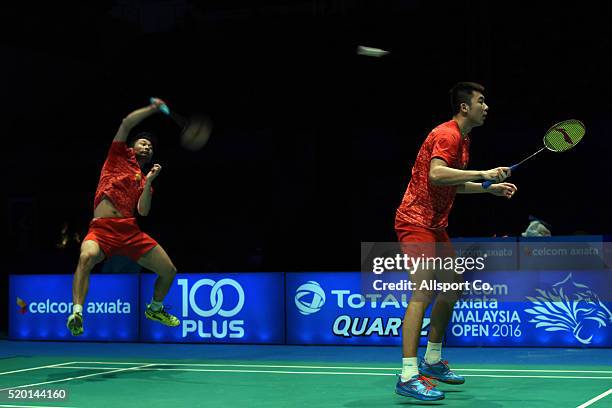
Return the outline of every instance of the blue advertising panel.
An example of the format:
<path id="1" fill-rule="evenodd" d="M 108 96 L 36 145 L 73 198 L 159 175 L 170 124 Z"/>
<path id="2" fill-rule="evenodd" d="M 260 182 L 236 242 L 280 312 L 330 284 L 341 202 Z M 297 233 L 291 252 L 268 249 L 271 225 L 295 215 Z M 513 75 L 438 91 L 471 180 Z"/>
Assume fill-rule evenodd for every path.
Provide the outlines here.
<path id="1" fill-rule="evenodd" d="M 479 276 L 491 287 L 469 291 L 455 306 L 446 335 L 446 344 L 450 346 L 485 346 L 612 347 L 612 304 L 609 297 L 610 280 L 607 271 L 497 271 Z M 287 344 L 400 345 L 402 319 L 410 297 L 391 293 L 362 295 L 360 272 L 335 273 L 288 273 L 286 278 Z M 425 345 L 430 321 L 428 309 L 423 324 L 420 344 Z"/>
<path id="2" fill-rule="evenodd" d="M 84 309 L 84 334 L 74 338 L 66 327 L 67 316 L 72 313 L 72 275 L 11 275 L 9 287 L 9 335 L 10 339 L 29 340 L 67 340 L 90 341 L 136 341 L 138 337 L 138 279 L 136 275 L 91 275 L 89 291 Z"/>
<path id="3" fill-rule="evenodd" d="M 170 328 L 144 318 L 143 306 L 150 301 L 156 276 L 152 274 L 136 275 L 92 275 L 89 294 L 84 308 L 85 334 L 73 338 L 66 328 L 66 318 L 72 311 L 71 295 L 72 275 L 11 275 L 9 291 L 9 338 L 26 340 L 145 341 L 235 343 L 372 345 L 400 345 L 402 321 L 411 293 L 390 292 L 368 293 L 363 291 L 364 279 L 360 272 L 306 272 L 302 273 L 221 273 L 179 275 L 164 302 L 181 321 L 180 327 Z M 612 347 L 612 311 L 610 270 L 530 270 L 466 273 L 466 281 L 483 280 L 489 287 L 465 292 L 463 298 L 455 305 L 446 335 L 446 344 L 450 346 Z M 428 308 L 423 324 L 420 344 L 425 345 L 430 321 Z"/>
<path id="4" fill-rule="evenodd" d="M 512 271 L 487 274 L 487 282 L 493 287 L 490 291 L 468 296 L 458 302 L 455 306 L 446 336 L 447 344 L 453 346 L 485 346 L 608 347 L 612 346 L 612 302 L 610 302 L 610 276 L 608 271 L 567 271 Z"/>
<path id="5" fill-rule="evenodd" d="M 286 273 L 287 344 L 327 344 L 350 345 L 401 345 L 401 326 L 409 295 L 379 294 L 370 294 L 362 295 L 362 285 L 360 272 L 320 272 L 316 273 Z M 424 320 L 422 335 L 427 335 L 429 316 L 429 309 Z M 420 345 L 426 345 L 426 339 L 422 336 Z"/>
<path id="6" fill-rule="evenodd" d="M 179 274 L 163 304 L 170 306 L 169 311 L 178 317 L 181 323 L 178 327 L 167 327 L 141 316 L 140 327 L 140 337 L 141 341 L 170 342 L 241 343 L 261 343 L 282 344 L 284 340 L 284 273 L 208 273 L 206 274 Z M 147 303 L 151 300 L 156 274 L 141 274 L 141 299 Z"/>

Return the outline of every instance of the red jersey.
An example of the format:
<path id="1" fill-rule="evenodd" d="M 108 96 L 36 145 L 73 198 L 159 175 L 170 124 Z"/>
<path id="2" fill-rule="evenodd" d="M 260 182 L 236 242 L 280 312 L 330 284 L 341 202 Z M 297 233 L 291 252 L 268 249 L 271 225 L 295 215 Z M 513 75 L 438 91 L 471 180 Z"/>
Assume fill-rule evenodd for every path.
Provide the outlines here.
<path id="1" fill-rule="evenodd" d="M 429 181 L 430 162 L 434 158 L 443 159 L 450 168 L 464 169 L 467 165 L 469 158 L 469 137 L 463 138 L 458 125 L 453 119 L 441 124 L 431 131 L 422 145 L 417 156 L 415 163 L 412 169 L 412 176 L 402 201 L 396 213 L 396 221 L 432 229 L 446 228 L 448 224 L 448 216 L 453 204 L 456 193 L 456 186 L 434 186 Z"/>
<path id="2" fill-rule="evenodd" d="M 113 142 L 110 148 L 105 162 L 103 166 L 95 196 L 94 203 L 94 210 L 104 197 L 108 198 L 119 212 L 125 217 L 133 217 L 139 199 L 144 189 L 146 178 L 142 173 L 135 156 L 134 149 L 127 147 L 126 142 Z"/>

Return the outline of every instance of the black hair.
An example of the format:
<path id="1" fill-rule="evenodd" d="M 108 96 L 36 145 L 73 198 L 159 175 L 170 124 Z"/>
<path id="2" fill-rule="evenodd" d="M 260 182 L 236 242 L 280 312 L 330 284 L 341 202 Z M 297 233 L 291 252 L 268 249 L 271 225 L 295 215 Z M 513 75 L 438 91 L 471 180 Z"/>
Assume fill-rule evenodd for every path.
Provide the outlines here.
<path id="1" fill-rule="evenodd" d="M 483 93 L 485 89 L 484 86 L 474 82 L 458 82 L 453 86 L 449 92 L 450 96 L 451 109 L 453 116 L 460 112 L 462 102 L 468 104 L 466 105 L 471 105 L 472 92 L 477 91 Z"/>
<path id="2" fill-rule="evenodd" d="M 129 136 L 127 142 L 128 147 L 132 147 L 133 148 L 137 140 L 141 139 L 145 139 L 149 141 L 150 141 L 154 148 L 155 148 L 157 144 L 157 140 L 156 136 L 152 133 L 147 131 L 142 131 L 140 132 Z"/>

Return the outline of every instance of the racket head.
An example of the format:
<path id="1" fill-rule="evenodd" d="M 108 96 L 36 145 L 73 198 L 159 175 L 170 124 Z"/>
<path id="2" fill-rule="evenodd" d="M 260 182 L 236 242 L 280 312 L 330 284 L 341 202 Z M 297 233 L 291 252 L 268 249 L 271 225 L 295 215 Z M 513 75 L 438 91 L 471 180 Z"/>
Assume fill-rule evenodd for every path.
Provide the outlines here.
<path id="1" fill-rule="evenodd" d="M 582 139 L 586 132 L 585 126 L 581 121 L 574 119 L 570 119 L 557 123 L 547 130 L 544 137 L 544 144 L 546 148 L 554 152 L 561 152 L 566 151 L 574 147 Z"/>
<path id="2" fill-rule="evenodd" d="M 198 151 L 208 142 L 212 129 L 212 121 L 208 116 L 198 115 L 194 115 L 188 119 L 188 121 L 181 132 L 180 139 L 181 146 L 187 150 L 192 151 Z"/>

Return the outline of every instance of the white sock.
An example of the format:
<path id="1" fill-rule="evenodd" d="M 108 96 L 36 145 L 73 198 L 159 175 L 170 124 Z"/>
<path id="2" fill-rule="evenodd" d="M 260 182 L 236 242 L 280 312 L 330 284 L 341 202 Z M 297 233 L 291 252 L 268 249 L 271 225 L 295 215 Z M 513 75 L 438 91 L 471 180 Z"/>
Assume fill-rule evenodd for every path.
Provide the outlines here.
<path id="1" fill-rule="evenodd" d="M 435 364 L 441 361 L 441 355 L 442 343 L 433 343 L 428 341 L 427 349 L 426 350 L 425 359 L 426 363 L 431 364 Z"/>
<path id="2" fill-rule="evenodd" d="M 417 357 L 409 357 L 405 358 L 402 358 L 402 369 L 401 378 L 402 382 L 410 380 L 413 376 L 418 375 L 418 368 Z"/>
<path id="3" fill-rule="evenodd" d="M 163 307 L 163 300 L 162 302 L 158 302 L 153 299 L 152 299 L 150 304 L 150 308 L 154 311 L 158 311 L 162 309 Z"/>
<path id="4" fill-rule="evenodd" d="M 79 313 L 77 314 L 82 314 L 83 309 L 82 305 L 78 304 L 74 304 L 73 307 L 73 314 Z"/>

